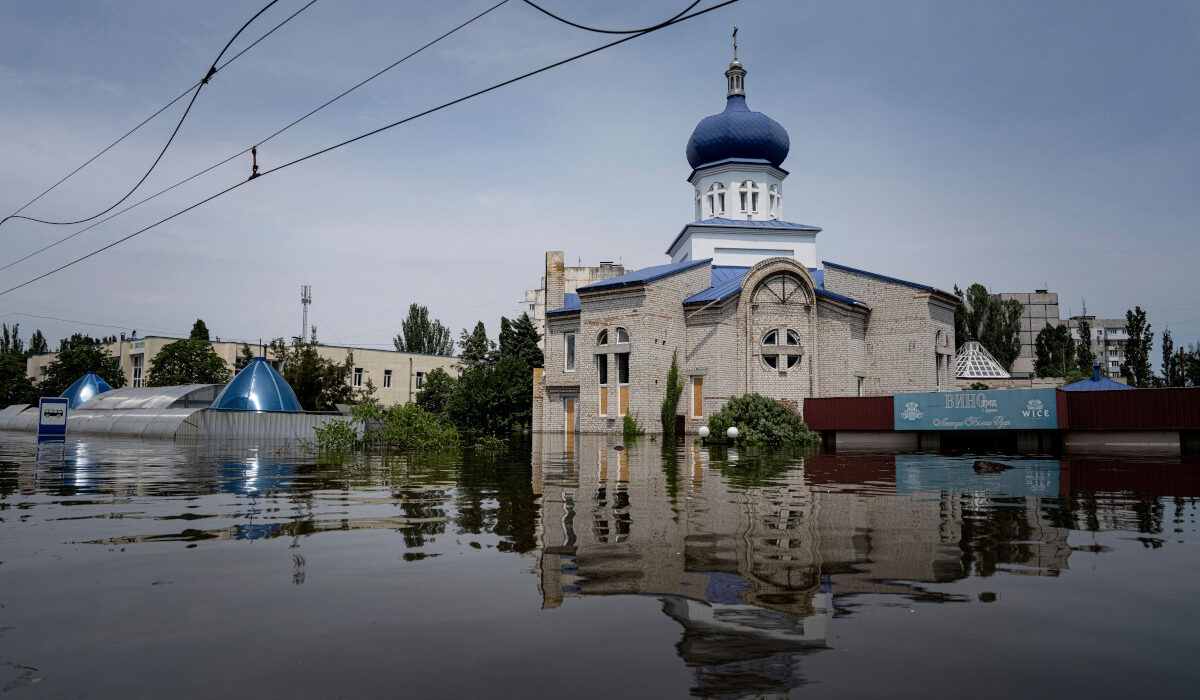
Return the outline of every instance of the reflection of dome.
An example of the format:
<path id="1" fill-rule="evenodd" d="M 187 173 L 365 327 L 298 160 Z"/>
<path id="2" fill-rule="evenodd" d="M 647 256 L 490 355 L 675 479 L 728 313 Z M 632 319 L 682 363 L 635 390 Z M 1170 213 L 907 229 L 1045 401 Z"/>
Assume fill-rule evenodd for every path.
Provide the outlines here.
<path id="1" fill-rule="evenodd" d="M 222 391 L 211 406 L 215 409 L 261 411 L 299 411 L 303 410 L 293 390 L 283 377 L 261 357 L 255 357 Z"/>
<path id="2" fill-rule="evenodd" d="M 688 143 L 686 152 L 689 163 L 693 169 L 727 159 L 766 161 L 778 168 L 786 158 L 791 147 L 787 131 L 779 124 L 762 113 L 750 111 L 746 103 L 742 80 L 746 72 L 735 58 L 726 74 L 729 82 L 726 107 L 723 112 L 704 118 L 696 127 Z"/>
<path id="3" fill-rule="evenodd" d="M 112 387 L 94 371 L 89 371 L 64 391 L 60 396 L 69 400 L 69 407 L 73 409 L 78 408 L 83 403 L 95 395 L 111 391 Z"/>

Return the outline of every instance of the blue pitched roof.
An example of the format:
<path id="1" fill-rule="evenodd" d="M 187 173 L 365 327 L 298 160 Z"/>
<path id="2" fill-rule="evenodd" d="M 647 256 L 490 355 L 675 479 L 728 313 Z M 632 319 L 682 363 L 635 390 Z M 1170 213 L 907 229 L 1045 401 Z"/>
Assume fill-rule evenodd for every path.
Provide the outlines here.
<path id="1" fill-rule="evenodd" d="M 236 375 L 231 382 L 225 386 L 211 406 L 215 409 L 254 411 L 302 411 L 303 409 L 294 392 L 285 379 L 262 357 L 257 357 Z"/>
<path id="2" fill-rule="evenodd" d="M 574 293 L 566 293 L 564 296 L 564 307 L 546 312 L 546 316 L 557 315 L 562 315 L 579 312 L 581 309 L 579 295 Z"/>
<path id="3" fill-rule="evenodd" d="M 1099 391 L 1122 390 L 1134 390 L 1135 388 L 1113 380 L 1107 377 L 1098 376 L 1098 372 L 1094 376 L 1075 383 L 1064 386 L 1060 388 L 1063 391 Z"/>
<path id="4" fill-rule="evenodd" d="M 666 255 L 671 255 L 691 227 L 713 227 L 755 229 L 778 229 L 818 233 L 822 231 L 821 227 L 776 220 L 737 220 L 725 218 L 716 217 L 689 223 L 684 226 L 666 250 Z M 746 233 L 765 234 L 769 231 L 763 230 L 761 231 L 749 231 Z"/>
<path id="5" fill-rule="evenodd" d="M 74 409 L 94 396 L 112 390 L 110 385 L 94 371 L 89 371 L 66 389 L 60 396 L 68 399 L 69 408 Z"/>
<path id="6" fill-rule="evenodd" d="M 711 282 L 712 286 L 685 299 L 682 304 L 689 305 L 705 304 L 717 301 L 722 301 L 731 298 L 740 292 L 743 279 L 750 268 L 735 266 L 712 266 Z M 870 308 L 865 303 L 846 296 L 830 292 L 823 288 L 823 270 L 809 269 L 817 286 L 815 291 L 818 295 L 845 303 Z"/>
<path id="7" fill-rule="evenodd" d="M 896 283 L 925 291 L 937 291 L 934 287 L 920 284 L 863 270 L 829 262 L 830 261 L 822 261 L 826 267 L 832 267 L 867 276 L 885 281 Z"/>
<path id="8" fill-rule="evenodd" d="M 642 284 L 685 271 L 711 262 L 711 259 L 704 259 L 672 263 L 644 268 L 615 277 L 590 284 L 579 288 L 579 291 L 593 291 L 618 288 Z"/>

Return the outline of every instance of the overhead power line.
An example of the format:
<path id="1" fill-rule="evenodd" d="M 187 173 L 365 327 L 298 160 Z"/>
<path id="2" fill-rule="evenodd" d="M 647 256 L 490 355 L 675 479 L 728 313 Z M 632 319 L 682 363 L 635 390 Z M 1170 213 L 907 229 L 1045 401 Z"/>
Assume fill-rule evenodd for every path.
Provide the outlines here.
<path id="1" fill-rule="evenodd" d="M 349 88 L 264 138 L 256 143 L 254 147 L 244 149 L 198 172 L 103 219 L 0 267 L 0 271 L 5 270 L 76 237 L 81 234 L 118 216 L 238 158 L 250 152 L 253 148 L 261 146 L 387 72 L 507 3 L 510 0 L 502 0 L 430 41 Z M 238 56 L 234 55 L 226 65 Z M 309 5 L 316 1 L 312 0 Z"/>
<path id="2" fill-rule="evenodd" d="M 458 104 L 472 99 L 635 39 L 736 3 L 741 0 L 725 0 L 716 5 L 678 17 L 664 24 L 608 43 L 544 66 L 463 96 L 313 152 L 259 173 L 259 177 L 240 181 L 151 224 L 49 271 L 0 292 L 2 296 L 57 273 L 157 227 L 251 182 L 332 151 Z"/>
<path id="3" fill-rule="evenodd" d="M 639 29 L 619 30 L 596 28 L 577 23 L 557 15 L 529 0 L 523 0 L 527 5 L 560 22 L 576 28 L 596 33 L 611 34 L 638 34 L 661 28 L 680 18 L 686 13 L 699 4 L 700 0 L 696 0 L 672 17 L 657 24 Z"/>
<path id="4" fill-rule="evenodd" d="M 143 184 L 159 163 L 185 121 L 201 90 L 214 75 L 316 2 L 311 0 L 221 65 L 220 60 L 235 40 L 256 19 L 279 0 L 271 0 L 242 26 L 231 38 L 213 61 L 205 76 L 130 130 L 21 207 L 12 214 L 0 220 L 0 226 L 11 219 L 21 219 L 49 225 L 72 225 L 91 221 L 111 211 L 125 201 Z M 117 145 L 184 97 L 190 93 L 192 97 L 166 143 L 147 171 L 126 194 L 106 209 L 92 216 L 74 221 L 53 221 L 24 216 L 20 213 L 88 165 Z"/>

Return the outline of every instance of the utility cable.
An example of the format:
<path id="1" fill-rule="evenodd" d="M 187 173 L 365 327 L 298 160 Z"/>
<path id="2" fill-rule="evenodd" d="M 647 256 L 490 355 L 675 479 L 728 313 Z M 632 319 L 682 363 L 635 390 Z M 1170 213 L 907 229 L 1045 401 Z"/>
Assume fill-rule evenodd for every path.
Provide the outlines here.
<path id="1" fill-rule="evenodd" d="M 261 178 L 292 166 L 412 121 L 559 67 L 659 30 L 708 13 L 740 1 L 736 0 L 725 0 L 715 5 L 677 18 L 659 27 L 649 29 L 574 55 L 447 102 L 313 152 L 260 173 Z M 0 297 L 54 274 L 118 245 L 241 187 L 259 178 L 251 178 L 236 183 L 151 224 L 49 271 L 0 292 Z"/>
<path id="2" fill-rule="evenodd" d="M 251 23 L 279 0 L 272 0 L 253 16 L 234 34 L 214 60 L 204 78 L 198 81 L 165 106 L 161 108 L 108 146 L 10 215 L 0 220 L 0 226 L 11 219 L 21 219 L 49 225 L 72 225 L 91 221 L 111 211 L 125 201 L 143 184 L 159 163 L 185 121 L 200 91 L 215 74 L 317 1 L 312 0 L 277 25 L 223 64 L 218 65 L 221 59 L 232 44 Z M 108 208 L 90 217 L 72 221 L 50 221 L 19 215 L 22 211 L 61 184 L 187 95 L 191 91 L 192 97 L 166 143 L 147 171 L 127 193 Z"/>
<path id="3" fill-rule="evenodd" d="M 637 34 L 654 30 L 664 27 L 678 19 L 699 4 L 700 0 L 696 0 L 674 16 L 660 23 L 639 29 L 621 30 L 613 30 L 591 27 L 577 23 L 557 15 L 529 0 L 523 0 L 527 5 L 564 24 L 587 31 L 606 34 Z"/>
<path id="4" fill-rule="evenodd" d="M 77 236 L 155 198 L 242 156 L 261 146 L 395 67 L 427 49 L 507 3 L 510 0 L 502 0 L 432 40 L 339 94 L 256 143 L 254 147 L 244 149 L 154 194 L 139 201 L 104 219 L 49 244 L 1 267 L 0 272 L 7 269 Z M 296 14 L 316 2 L 313 0 L 300 9 Z M 228 60 L 224 66 L 236 59 L 240 53 Z M 251 47 L 247 47 L 242 53 Z"/>

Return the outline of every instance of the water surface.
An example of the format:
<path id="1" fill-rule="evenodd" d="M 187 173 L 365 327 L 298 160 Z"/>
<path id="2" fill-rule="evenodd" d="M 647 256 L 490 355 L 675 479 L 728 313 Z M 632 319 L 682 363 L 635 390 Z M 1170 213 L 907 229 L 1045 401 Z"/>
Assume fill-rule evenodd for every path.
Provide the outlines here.
<path id="1" fill-rule="evenodd" d="M 83 439 L 40 449 L 26 436 L 0 433 L 0 694 L 13 697 L 375 697 L 379 696 L 598 697 L 1119 697 L 1150 691 L 1157 697 L 1193 697 L 1200 684 L 1197 507 L 1200 467 L 1192 460 L 1145 461 L 986 455 L 1009 468 L 977 474 L 974 456 L 814 454 L 727 449 L 591 438 L 538 437 L 503 452 L 321 458 L 294 446 L 206 445 Z"/>

